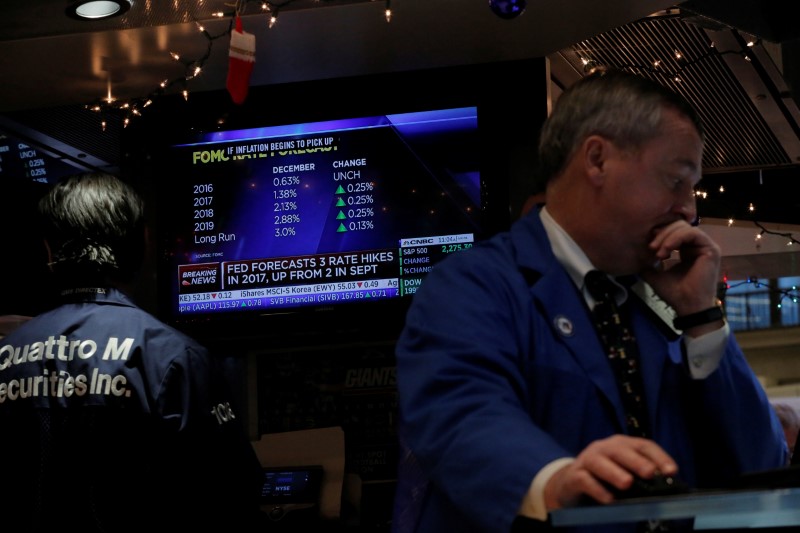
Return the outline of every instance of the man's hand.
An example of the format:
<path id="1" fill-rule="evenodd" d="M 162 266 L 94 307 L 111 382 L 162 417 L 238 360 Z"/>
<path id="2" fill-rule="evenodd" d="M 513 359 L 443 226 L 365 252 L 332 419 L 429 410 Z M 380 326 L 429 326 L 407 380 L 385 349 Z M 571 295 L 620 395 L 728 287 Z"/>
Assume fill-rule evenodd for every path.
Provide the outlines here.
<path id="1" fill-rule="evenodd" d="M 674 309 L 679 317 L 708 309 L 716 303 L 716 291 L 720 275 L 721 253 L 719 246 L 703 231 L 681 220 L 664 227 L 655 237 L 650 244 L 660 262 L 659 266 L 643 272 L 642 277 L 653 289 L 657 295 Z M 678 252 L 677 257 L 671 258 L 674 251 Z"/>
<path id="2" fill-rule="evenodd" d="M 544 497 L 546 508 L 550 510 L 577 505 L 585 495 L 601 503 L 611 503 L 614 499 L 613 494 L 608 490 L 607 485 L 620 490 L 627 490 L 632 484 L 635 476 L 645 479 L 650 479 L 658 473 L 665 475 L 673 475 L 677 473 L 678 467 L 672 458 L 657 444 L 651 440 L 623 435 L 616 435 L 593 442 L 578 455 L 576 460 L 555 473 L 546 484 L 544 491 Z"/>

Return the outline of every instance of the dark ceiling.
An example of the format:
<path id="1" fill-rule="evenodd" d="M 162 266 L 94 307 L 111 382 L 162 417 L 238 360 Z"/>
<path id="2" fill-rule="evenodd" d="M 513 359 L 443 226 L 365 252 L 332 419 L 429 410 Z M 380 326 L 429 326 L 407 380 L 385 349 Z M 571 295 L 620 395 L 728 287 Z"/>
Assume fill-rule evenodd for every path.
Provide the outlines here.
<path id="1" fill-rule="evenodd" d="M 83 107 L 111 96 L 115 105 L 159 94 L 161 82 L 170 81 L 165 93 L 177 93 L 185 87 L 191 92 L 223 89 L 227 73 L 229 33 L 236 4 L 231 0 L 135 0 L 127 14 L 103 21 L 77 21 L 65 16 L 66 0 L 3 0 L 0 22 L 0 69 L 4 74 L 0 89 L 0 130 L 32 144 L 49 148 L 52 154 L 76 165 L 113 169 L 119 162 L 119 114 L 100 117 Z M 249 82 L 254 86 L 496 61 L 541 57 L 583 38 L 637 19 L 671 3 L 664 0 L 651 1 L 627 0 L 603 7 L 592 0 L 531 2 L 522 15 L 510 21 L 494 15 L 486 0 L 459 1 L 445 0 L 392 0 L 392 22 L 385 21 L 386 0 L 284 0 L 280 2 L 238 2 L 244 30 L 256 36 L 256 66 Z M 197 63 L 202 63 L 202 73 L 185 83 L 181 81 Z M 278 22 L 269 29 L 268 16 L 278 12 Z M 334 105 L 337 95 L 323 95 Z M 171 58 L 172 51 L 182 56 L 179 62 Z M 106 131 L 101 130 L 101 120 L 107 120 Z M 271 8 L 267 14 L 262 9 L 262 3 Z"/>
<path id="2" fill-rule="evenodd" d="M 675 5 L 669 2 L 630 0 L 612 2 L 544 0 L 530 3 L 521 16 L 507 21 L 493 14 L 486 1 L 392 0 L 392 22 L 384 20 L 384 0 L 290 0 L 279 3 L 267 2 L 271 14 L 279 13 L 277 25 L 270 29 L 261 2 L 238 2 L 244 29 L 256 36 L 256 67 L 250 81 L 254 86 L 395 71 L 546 56 L 550 59 L 553 96 L 585 73 L 584 62 L 634 70 L 680 91 L 700 110 L 709 132 L 704 168 L 709 185 L 734 191 L 738 183 L 752 184 L 772 204 L 771 215 L 785 222 L 800 223 L 800 206 L 793 201 L 800 193 L 800 126 L 794 79 L 798 68 L 798 26 L 789 22 L 776 0 L 694 0 Z M 104 21 L 77 21 L 65 16 L 65 0 L 4 0 L 0 22 L 0 132 L 48 151 L 50 155 L 76 167 L 115 169 L 120 159 L 119 132 L 129 112 L 110 109 L 187 88 L 191 92 L 223 89 L 227 73 L 229 34 L 235 2 L 223 0 L 136 1 L 125 15 Z M 739 216 L 742 193 L 730 193 L 726 199 L 712 198 L 706 205 L 706 216 Z M 87 105 L 102 102 L 106 111 L 98 114 L 87 110 Z M 186 80 L 193 66 L 203 66 L 200 76 Z M 336 95 L 321 95 L 335 105 Z M 171 51 L 181 55 L 179 62 L 170 57 Z"/>
<path id="3" fill-rule="evenodd" d="M 223 88 L 229 35 L 234 13 L 238 11 L 245 23 L 244 30 L 253 33 L 266 28 L 266 14 L 283 14 L 280 21 L 289 20 L 301 11 L 313 8 L 336 8 L 366 3 L 372 0 L 291 0 L 275 3 L 223 0 L 134 1 L 129 11 L 120 16 L 102 20 L 77 20 L 66 15 L 70 0 L 8 0 L 3 2 L 3 16 L 0 20 L 0 72 L 4 73 L 0 91 L 0 131 L 46 150 L 52 155 L 80 168 L 102 168 L 114 171 L 119 163 L 120 151 L 118 130 L 123 126 L 124 113 L 104 113 L 102 117 L 85 109 L 87 105 L 113 97 L 116 104 L 180 90 L 176 85 L 161 89 L 160 82 L 184 79 L 193 62 L 202 62 L 205 72 L 191 82 L 191 90 L 210 90 Z M 171 56 L 173 51 L 183 58 L 176 62 Z M 262 5 L 271 6 L 266 13 Z"/>

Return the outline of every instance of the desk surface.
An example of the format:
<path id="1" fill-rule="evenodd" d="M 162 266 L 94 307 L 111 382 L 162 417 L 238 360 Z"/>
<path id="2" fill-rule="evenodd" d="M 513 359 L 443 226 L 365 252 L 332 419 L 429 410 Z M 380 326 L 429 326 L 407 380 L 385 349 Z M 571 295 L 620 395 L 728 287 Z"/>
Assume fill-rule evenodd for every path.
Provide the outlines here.
<path id="1" fill-rule="evenodd" d="M 662 497 L 630 499 L 606 505 L 597 505 L 560 509 L 550 513 L 551 524 L 557 527 L 632 522 L 654 519 L 678 519 L 695 518 L 694 525 L 695 530 L 729 528 L 770 527 L 800 525 L 800 487 L 764 490 L 714 491 L 705 491 Z"/>

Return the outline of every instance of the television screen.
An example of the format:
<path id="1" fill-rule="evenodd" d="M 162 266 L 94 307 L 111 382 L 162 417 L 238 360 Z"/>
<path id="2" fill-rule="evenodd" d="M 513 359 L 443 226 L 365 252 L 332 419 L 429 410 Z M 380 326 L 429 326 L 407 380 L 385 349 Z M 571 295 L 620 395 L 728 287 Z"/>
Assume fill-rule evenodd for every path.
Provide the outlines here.
<path id="1" fill-rule="evenodd" d="M 152 152 L 152 177 L 158 208 L 158 248 L 159 314 L 163 319 L 200 337 L 306 334 L 346 329 L 385 333 L 386 339 L 399 332 L 407 306 L 429 271 L 444 257 L 468 248 L 509 225 L 509 165 L 530 156 L 530 132 L 537 132 L 547 102 L 517 105 L 505 98 L 485 97 L 474 82 L 483 70 L 467 67 L 251 88 L 247 105 L 212 126 L 189 113 L 174 115 L 184 102 L 168 106 L 132 143 L 158 144 Z M 488 68 L 498 81 L 513 72 L 512 81 L 528 75 L 517 65 Z M 193 95 L 185 109 L 220 110 L 219 98 L 206 105 Z M 319 96 L 336 93 L 346 96 L 334 101 Z M 383 94 L 382 99 L 364 98 L 367 92 Z M 407 87 L 425 88 L 410 94 Z"/>
<path id="2" fill-rule="evenodd" d="M 432 266 L 444 256 L 471 247 L 477 238 L 485 237 L 482 210 L 477 107 L 465 107 L 373 116 L 199 134 L 197 141 L 172 146 L 173 165 L 186 170 L 175 177 L 182 185 L 174 188 L 174 224 L 169 228 L 173 284 L 172 311 L 176 316 L 247 311 L 267 311 L 411 296 Z"/>

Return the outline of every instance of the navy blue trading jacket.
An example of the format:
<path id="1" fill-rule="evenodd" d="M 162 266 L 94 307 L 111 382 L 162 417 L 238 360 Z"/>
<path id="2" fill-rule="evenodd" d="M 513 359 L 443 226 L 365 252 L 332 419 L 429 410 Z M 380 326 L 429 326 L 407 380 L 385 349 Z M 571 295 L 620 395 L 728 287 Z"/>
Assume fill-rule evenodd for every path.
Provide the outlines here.
<path id="1" fill-rule="evenodd" d="M 187 531 L 211 524 L 225 525 L 225 531 L 249 531 L 258 518 L 261 471 L 225 377 L 222 361 L 211 356 L 203 346 L 137 307 L 118 290 L 106 289 L 72 289 L 63 305 L 34 318 L 0 340 L 0 496 L 5 520 L 20 531 L 56 530 L 71 523 L 86 531 L 130 531 L 179 529 Z"/>
<path id="2" fill-rule="evenodd" d="M 520 505 L 536 473 L 556 458 L 576 456 L 592 442 L 625 431 L 624 411 L 615 380 L 584 299 L 555 256 L 536 210 L 505 232 L 445 259 L 434 267 L 415 295 L 396 349 L 399 417 L 398 432 L 405 449 L 399 464 L 393 531 L 418 533 L 510 531 Z M 779 467 L 786 463 L 787 450 L 780 424 L 733 334 L 729 336 L 719 368 L 705 379 L 694 380 L 685 367 L 681 340 L 666 335 L 639 298 L 631 298 L 632 326 L 642 354 L 641 367 L 653 437 L 680 466 L 679 476 L 692 487 L 723 487 L 741 473 Z M 558 529 L 565 533 L 635 533 L 636 524 L 622 523 L 599 527 Z"/>

